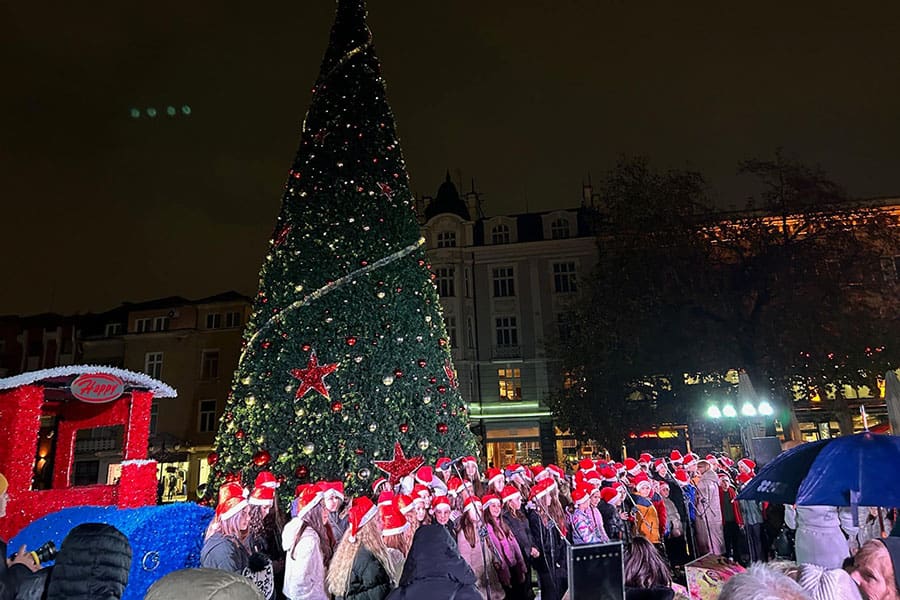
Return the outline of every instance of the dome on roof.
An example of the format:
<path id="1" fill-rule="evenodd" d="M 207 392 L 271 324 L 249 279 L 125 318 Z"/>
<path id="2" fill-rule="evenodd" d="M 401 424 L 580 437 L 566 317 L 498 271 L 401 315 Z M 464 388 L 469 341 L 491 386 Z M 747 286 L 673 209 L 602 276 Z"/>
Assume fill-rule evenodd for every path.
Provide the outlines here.
<path id="1" fill-rule="evenodd" d="M 436 196 L 428 205 L 425 209 L 425 216 L 427 221 L 435 216 L 446 213 L 454 214 L 459 216 L 465 220 L 470 220 L 470 215 L 465 202 L 461 199 L 458 191 L 451 179 L 450 174 L 448 170 L 445 181 L 440 186 Z"/>

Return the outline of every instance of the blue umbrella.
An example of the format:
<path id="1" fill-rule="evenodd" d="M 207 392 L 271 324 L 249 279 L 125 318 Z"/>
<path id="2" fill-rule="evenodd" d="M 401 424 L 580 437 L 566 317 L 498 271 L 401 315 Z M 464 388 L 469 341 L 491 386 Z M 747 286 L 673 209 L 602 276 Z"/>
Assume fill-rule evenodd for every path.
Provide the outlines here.
<path id="1" fill-rule="evenodd" d="M 867 431 L 859 434 L 803 444 L 781 454 L 763 468 L 757 476 L 750 481 L 737 498 L 747 500 L 757 500 L 786 504 L 841 506 L 900 506 L 900 479 L 896 475 L 900 462 L 900 437 L 874 434 Z"/>

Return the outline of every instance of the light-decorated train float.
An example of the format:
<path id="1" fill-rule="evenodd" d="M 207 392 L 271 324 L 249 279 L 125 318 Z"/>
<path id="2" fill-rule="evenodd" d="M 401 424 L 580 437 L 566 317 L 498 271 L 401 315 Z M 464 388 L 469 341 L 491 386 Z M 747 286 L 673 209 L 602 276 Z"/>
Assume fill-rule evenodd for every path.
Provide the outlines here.
<path id="1" fill-rule="evenodd" d="M 141 599 L 153 581 L 176 569 L 198 566 L 204 531 L 214 515 L 212 509 L 188 502 L 157 506 L 157 462 L 147 458 L 152 399 L 177 397 L 176 389 L 146 375 L 116 368 L 96 366 L 66 366 L 0 379 L 0 430 L 5 433 L 5 443 L 0 446 L 0 471 L 8 478 L 10 500 L 6 518 L 0 519 L 0 538 L 9 539 L 10 549 L 25 545 L 32 550 L 51 540 L 59 547 L 70 530 L 81 523 L 105 523 L 115 526 L 127 536 L 134 552 L 125 599 Z M 115 435 L 117 455 L 104 461 L 108 483 L 96 483 L 97 475 L 86 482 L 75 461 L 78 447 L 99 448 Z"/>

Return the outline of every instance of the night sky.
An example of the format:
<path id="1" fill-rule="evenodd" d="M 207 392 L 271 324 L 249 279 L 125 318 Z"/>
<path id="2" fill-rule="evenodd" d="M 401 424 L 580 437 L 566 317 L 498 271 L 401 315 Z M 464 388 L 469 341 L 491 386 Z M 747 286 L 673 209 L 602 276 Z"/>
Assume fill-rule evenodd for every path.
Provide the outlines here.
<path id="1" fill-rule="evenodd" d="M 719 206 L 743 206 L 749 183 L 734 174 L 741 159 L 772 154 L 776 147 L 823 168 L 855 196 L 900 196 L 900 3 L 882 3 L 535 0 L 369 1 L 369 16 L 415 193 L 434 195 L 447 169 L 468 188 L 474 176 L 489 215 L 578 205 L 582 180 L 591 172 L 597 180 L 621 154 L 646 154 L 658 167 L 691 167 L 705 173 Z M 299 141 L 300 126 L 327 41 L 335 3 L 325 0 L 243 2 L 129 2 L 45 3 L 4 0 L 0 5 L 0 54 L 3 58 L 0 135 L 0 193 L 3 199 L 2 288 L 0 314 L 105 310 L 120 303 L 173 295 L 200 297 L 231 289 L 252 294 L 278 209 L 282 186 Z M 160 111 L 155 120 L 145 116 L 148 106 Z M 179 110 L 175 118 L 164 114 L 169 105 Z"/>

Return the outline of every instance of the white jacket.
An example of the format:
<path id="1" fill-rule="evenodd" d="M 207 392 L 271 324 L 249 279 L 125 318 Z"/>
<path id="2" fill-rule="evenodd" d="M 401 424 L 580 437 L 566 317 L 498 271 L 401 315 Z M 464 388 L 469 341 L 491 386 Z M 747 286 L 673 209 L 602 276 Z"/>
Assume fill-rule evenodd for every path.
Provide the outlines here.
<path id="1" fill-rule="evenodd" d="M 329 600 L 325 587 L 326 570 L 319 544 L 318 534 L 310 526 L 305 529 L 295 547 L 294 543 L 296 536 L 302 525 L 302 519 L 294 518 L 284 527 L 282 535 L 282 546 L 286 553 L 285 575 L 283 591 L 286 597 L 292 600 Z"/>

